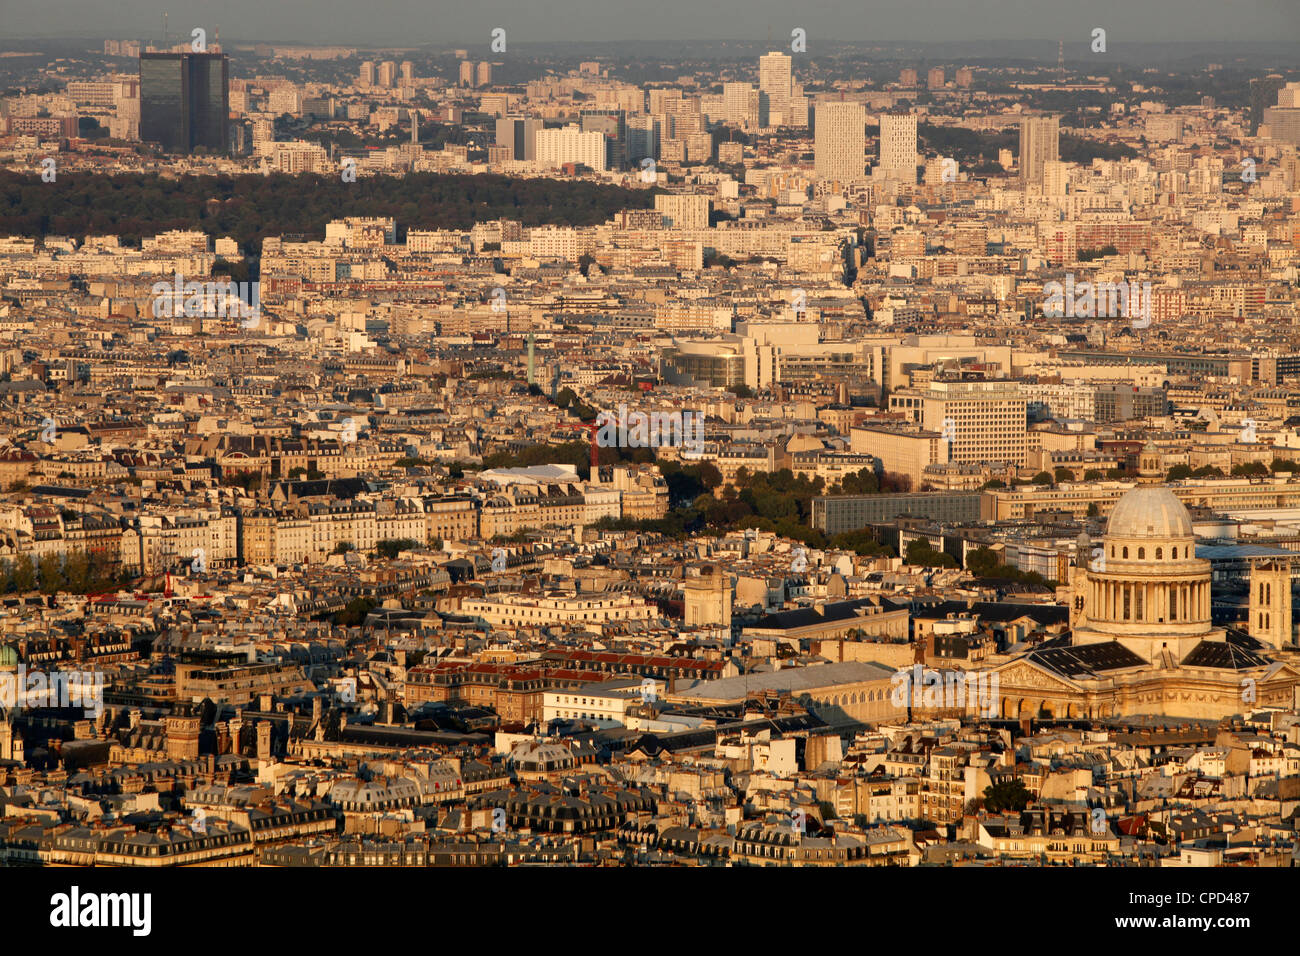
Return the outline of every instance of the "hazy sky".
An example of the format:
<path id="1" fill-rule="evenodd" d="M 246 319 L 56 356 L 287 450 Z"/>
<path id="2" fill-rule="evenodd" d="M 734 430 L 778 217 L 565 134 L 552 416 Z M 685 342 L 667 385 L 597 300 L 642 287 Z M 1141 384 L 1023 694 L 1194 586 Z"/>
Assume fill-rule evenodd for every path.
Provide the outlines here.
<path id="1" fill-rule="evenodd" d="M 176 38 L 197 26 L 220 29 L 225 42 L 265 40 L 286 43 L 487 45 L 492 27 L 505 27 L 508 41 L 610 41 L 636 39 L 715 39 L 788 40 L 793 26 L 807 30 L 810 54 L 818 38 L 870 41 L 931 41 L 1047 39 L 1086 42 L 1094 26 L 1106 28 L 1109 43 L 1168 41 L 1300 41 L 1300 0 L 454 0 L 104 0 L 0 0 L 0 35 L 20 37 L 59 35 L 157 38 L 163 10 L 168 11 L 170 32 Z"/>

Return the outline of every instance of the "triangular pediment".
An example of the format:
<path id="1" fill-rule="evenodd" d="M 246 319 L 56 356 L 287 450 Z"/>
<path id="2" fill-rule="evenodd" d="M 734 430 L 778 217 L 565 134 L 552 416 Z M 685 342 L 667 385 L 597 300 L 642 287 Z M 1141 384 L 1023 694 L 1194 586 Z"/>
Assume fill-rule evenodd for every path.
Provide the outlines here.
<path id="1" fill-rule="evenodd" d="M 1078 685 L 1045 668 L 1026 659 L 1019 659 L 994 670 L 999 674 L 1000 692 L 1005 695 L 1010 688 L 1024 688 L 1038 690 L 1079 692 L 1082 688 Z"/>
<path id="2" fill-rule="evenodd" d="M 1265 671 L 1262 679 L 1268 681 L 1275 680 L 1300 679 L 1300 669 L 1290 661 L 1272 661 Z"/>

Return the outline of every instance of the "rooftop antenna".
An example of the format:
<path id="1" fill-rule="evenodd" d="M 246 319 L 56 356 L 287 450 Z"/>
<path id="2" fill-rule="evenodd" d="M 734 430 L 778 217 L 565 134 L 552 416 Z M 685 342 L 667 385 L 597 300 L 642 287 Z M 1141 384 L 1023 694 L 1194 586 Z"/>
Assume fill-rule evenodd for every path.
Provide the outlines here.
<path id="1" fill-rule="evenodd" d="M 164 10 L 163 17 L 163 34 L 162 51 L 167 51 L 168 47 L 167 12 Z"/>
<path id="2" fill-rule="evenodd" d="M 1065 78 L 1065 72 L 1063 54 L 1063 39 L 1058 41 L 1058 63 L 1057 67 L 1058 71 L 1058 80 L 1063 83 Z"/>

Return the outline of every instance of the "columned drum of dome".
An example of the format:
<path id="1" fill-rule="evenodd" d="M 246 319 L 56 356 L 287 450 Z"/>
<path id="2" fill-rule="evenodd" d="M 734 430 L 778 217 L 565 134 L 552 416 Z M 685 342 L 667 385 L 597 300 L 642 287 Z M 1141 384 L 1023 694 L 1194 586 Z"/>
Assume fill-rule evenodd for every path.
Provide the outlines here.
<path id="1" fill-rule="evenodd" d="M 1126 493 L 1112 510 L 1103 542 L 1101 569 L 1087 571 L 1082 615 L 1075 629 L 1075 644 L 1116 640 L 1147 660 L 1168 653 L 1180 660 L 1203 640 L 1215 638 L 1210 618 L 1210 562 L 1195 557 L 1195 534 L 1186 508 L 1168 489 L 1157 487 L 1142 487 Z"/>

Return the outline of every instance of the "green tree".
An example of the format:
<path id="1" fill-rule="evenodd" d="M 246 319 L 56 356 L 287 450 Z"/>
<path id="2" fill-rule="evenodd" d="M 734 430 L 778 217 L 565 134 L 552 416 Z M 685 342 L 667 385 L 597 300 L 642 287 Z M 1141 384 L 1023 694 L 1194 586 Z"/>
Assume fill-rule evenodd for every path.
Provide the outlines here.
<path id="1" fill-rule="evenodd" d="M 892 556 L 893 552 L 891 548 L 879 542 L 870 529 L 861 529 L 854 531 L 841 533 L 834 536 L 830 543 L 831 547 L 846 550 L 850 550 L 862 556 Z"/>
<path id="2" fill-rule="evenodd" d="M 950 555 L 934 549 L 929 540 L 925 538 L 917 538 L 909 541 L 905 554 L 905 559 L 908 564 L 926 567 L 946 567 L 955 568 L 957 564 L 956 560 Z"/>
<path id="3" fill-rule="evenodd" d="M 53 553 L 48 553 L 39 559 L 39 574 L 40 590 L 46 594 L 54 594 L 61 590 L 65 589 L 66 582 L 64 577 L 60 555 Z"/>
<path id="4" fill-rule="evenodd" d="M 369 613 L 378 603 L 369 598 L 357 597 L 348 602 L 344 609 L 334 616 L 334 622 L 341 626 L 356 626 L 362 624 Z"/>
<path id="5" fill-rule="evenodd" d="M 1170 468 L 1165 479 L 1171 482 L 1185 479 L 1191 477 L 1193 473 L 1192 468 L 1186 464 L 1179 464 Z"/>
<path id="6" fill-rule="evenodd" d="M 992 576 L 1001 564 L 995 552 L 987 547 L 982 547 L 969 552 L 966 557 L 966 568 L 977 576 L 982 577 Z"/>
<path id="7" fill-rule="evenodd" d="M 1041 471 L 1031 478 L 1033 484 L 1040 485 L 1050 485 L 1053 481 L 1053 476 L 1046 471 Z"/>
<path id="8" fill-rule="evenodd" d="M 24 593 L 34 589 L 36 581 L 36 569 L 30 555 L 25 553 L 20 555 L 14 566 L 12 577 L 14 590 L 20 593 Z"/>
<path id="9" fill-rule="evenodd" d="M 85 594 L 91 589 L 92 581 L 88 556 L 84 550 L 76 550 L 68 556 L 64 569 L 64 574 L 68 590 L 78 594 Z"/>
<path id="10" fill-rule="evenodd" d="M 1003 780 L 984 789 L 984 806 L 991 813 L 999 813 L 1007 811 L 1022 811 L 1032 799 L 1032 795 L 1027 791 L 1022 780 L 1015 778 L 1008 780 Z"/>
<path id="11" fill-rule="evenodd" d="M 387 539 L 379 542 L 376 547 L 377 552 L 382 558 L 395 559 L 401 551 L 414 549 L 420 545 L 412 539 Z"/>

